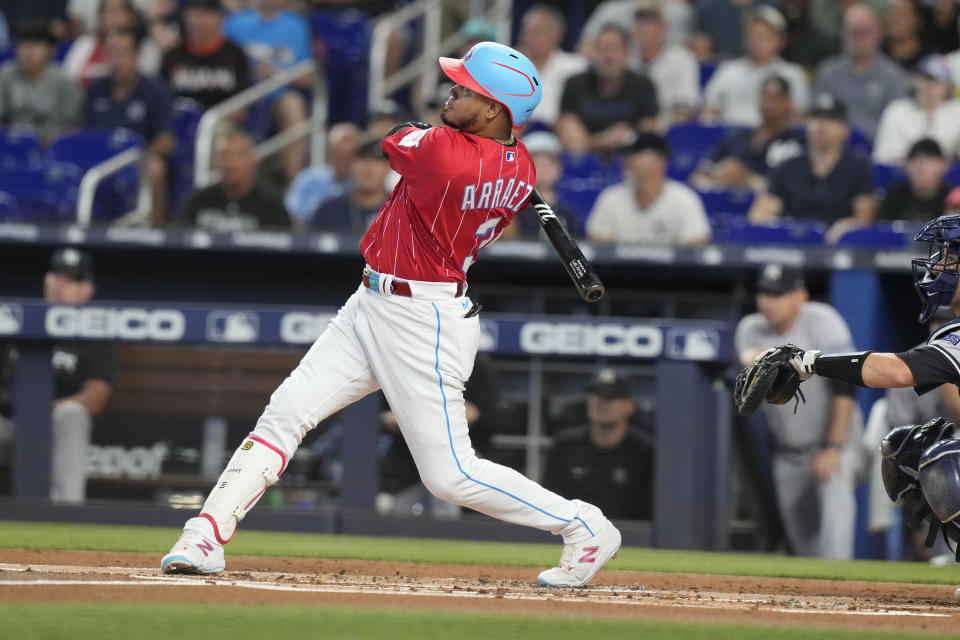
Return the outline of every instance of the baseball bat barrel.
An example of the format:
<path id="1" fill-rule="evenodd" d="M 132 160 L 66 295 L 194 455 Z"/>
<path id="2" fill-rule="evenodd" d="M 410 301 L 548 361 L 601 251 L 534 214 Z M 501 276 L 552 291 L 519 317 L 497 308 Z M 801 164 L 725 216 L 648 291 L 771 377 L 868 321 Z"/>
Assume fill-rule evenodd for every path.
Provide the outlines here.
<path id="1" fill-rule="evenodd" d="M 604 294 L 605 288 L 594 268 L 585 257 L 579 246 L 538 191 L 534 189 L 531 196 L 531 202 L 550 243 L 559 257 L 563 266 L 581 297 L 588 302 L 598 302 Z"/>

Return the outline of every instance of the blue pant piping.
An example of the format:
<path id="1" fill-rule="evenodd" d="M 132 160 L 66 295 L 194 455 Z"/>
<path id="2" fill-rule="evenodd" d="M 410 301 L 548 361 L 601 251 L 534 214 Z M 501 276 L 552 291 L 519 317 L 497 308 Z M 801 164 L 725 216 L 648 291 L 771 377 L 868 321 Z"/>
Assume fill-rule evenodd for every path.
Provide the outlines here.
<path id="1" fill-rule="evenodd" d="M 568 523 L 572 520 L 562 518 L 548 512 L 506 491 L 475 479 L 471 477 L 468 473 L 464 471 L 454 449 L 445 393 L 443 386 L 442 375 L 439 369 L 440 316 L 439 311 L 435 303 L 431 303 L 436 313 L 438 327 L 437 330 L 437 338 L 435 350 L 435 370 L 437 374 L 440 385 L 440 389 L 443 400 L 443 406 L 451 452 L 457 465 L 458 469 L 467 479 L 480 485 L 499 492 L 512 498 L 546 515 L 559 521 Z M 594 533 L 582 518 L 578 516 L 574 518 L 580 521 L 593 537 Z"/>

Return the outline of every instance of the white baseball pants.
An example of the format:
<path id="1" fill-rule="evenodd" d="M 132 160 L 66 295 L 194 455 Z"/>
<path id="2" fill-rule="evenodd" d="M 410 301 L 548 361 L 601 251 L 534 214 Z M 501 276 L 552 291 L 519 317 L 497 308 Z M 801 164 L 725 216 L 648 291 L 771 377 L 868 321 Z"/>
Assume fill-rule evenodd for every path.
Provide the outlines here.
<path id="1" fill-rule="evenodd" d="M 381 387 L 394 413 L 425 485 L 437 497 L 505 521 L 538 528 L 563 536 L 565 544 L 580 543 L 593 535 L 604 519 L 599 509 L 589 504 L 556 495 L 512 469 L 476 457 L 470 442 L 463 398 L 464 385 L 471 374 L 480 336 L 479 317 L 463 318 L 472 303 L 466 296 L 455 297 L 456 284 L 410 282 L 413 298 L 389 294 L 390 276 L 381 275 L 377 289 L 358 288 L 289 376 L 273 394 L 252 435 L 280 451 L 289 460 L 307 432 L 330 415 Z M 216 487 L 204 507 L 204 512 L 219 510 L 224 518 L 237 504 L 219 506 Z"/>

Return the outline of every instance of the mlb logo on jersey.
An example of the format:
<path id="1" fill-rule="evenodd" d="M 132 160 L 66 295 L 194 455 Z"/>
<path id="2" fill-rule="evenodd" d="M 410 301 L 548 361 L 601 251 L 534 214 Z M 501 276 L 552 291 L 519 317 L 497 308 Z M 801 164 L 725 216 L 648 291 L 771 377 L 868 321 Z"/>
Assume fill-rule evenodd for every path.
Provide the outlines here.
<path id="1" fill-rule="evenodd" d="M 516 156 L 516 152 L 514 151 L 506 151 L 505 155 L 505 159 L 507 162 L 511 162 L 515 161 Z"/>

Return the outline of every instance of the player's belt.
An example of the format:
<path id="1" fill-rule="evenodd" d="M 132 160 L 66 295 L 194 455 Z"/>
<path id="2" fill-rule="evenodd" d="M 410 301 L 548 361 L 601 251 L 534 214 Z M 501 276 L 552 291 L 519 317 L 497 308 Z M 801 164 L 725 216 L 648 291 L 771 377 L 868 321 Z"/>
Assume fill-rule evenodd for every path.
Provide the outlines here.
<path id="1" fill-rule="evenodd" d="M 414 297 L 409 282 L 401 279 L 393 278 L 390 283 L 390 294 L 408 297 Z M 383 274 L 365 268 L 362 278 L 362 282 L 364 286 L 375 291 L 380 292 L 379 281 Z M 455 297 L 459 297 L 463 295 L 466 289 L 465 282 L 457 282 L 457 287 Z"/>

